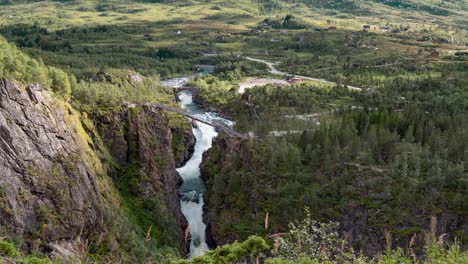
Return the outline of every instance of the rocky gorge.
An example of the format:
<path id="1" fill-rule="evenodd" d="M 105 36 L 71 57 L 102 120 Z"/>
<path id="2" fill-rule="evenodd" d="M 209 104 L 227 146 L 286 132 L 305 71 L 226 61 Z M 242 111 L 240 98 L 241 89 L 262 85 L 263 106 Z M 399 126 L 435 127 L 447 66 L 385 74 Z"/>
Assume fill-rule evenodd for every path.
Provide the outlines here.
<path id="1" fill-rule="evenodd" d="M 126 243 L 123 231 L 116 231 L 122 221 L 135 228 L 133 232 L 147 233 L 155 237 L 158 244 L 176 248 L 183 254 L 187 251 L 184 233 L 187 223 L 181 211 L 177 188 L 181 183 L 181 179 L 175 168 L 187 160 L 193 150 L 194 138 L 187 121 L 171 127 L 170 120 L 164 113 L 148 104 L 125 105 L 117 110 L 88 115 L 77 111 L 70 105 L 39 85 L 22 85 L 10 80 L 0 79 L 0 171 L 2 175 L 0 179 L 0 217 L 2 232 L 16 238 L 24 239 L 30 250 L 68 252 L 81 240 L 93 241 L 116 252 Z"/>

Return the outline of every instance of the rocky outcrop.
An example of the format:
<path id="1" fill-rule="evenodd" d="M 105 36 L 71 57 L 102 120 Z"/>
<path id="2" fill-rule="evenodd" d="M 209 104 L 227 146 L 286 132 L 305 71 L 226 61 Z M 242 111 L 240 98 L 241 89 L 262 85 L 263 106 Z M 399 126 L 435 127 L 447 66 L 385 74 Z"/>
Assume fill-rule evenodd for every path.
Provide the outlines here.
<path id="1" fill-rule="evenodd" d="M 0 83 L 0 220 L 1 234 L 24 239 L 33 249 L 39 246 L 54 250 L 69 241 L 73 243 L 77 237 L 98 237 L 102 234 L 112 238 L 119 234 L 109 234 L 114 215 L 120 215 L 121 206 L 127 207 L 129 213 L 123 213 L 128 217 L 136 220 L 143 233 L 150 232 L 159 245 L 173 246 L 185 251 L 184 230 L 187 224 L 180 208 L 177 187 L 182 183 L 175 167 L 189 157 L 189 152 L 174 158 L 172 149 L 173 139 L 167 116 L 149 105 L 125 106 L 119 111 L 92 116 L 98 129 L 97 133 L 92 122 L 61 100 L 53 98 L 49 92 L 36 85 L 21 86 L 1 78 Z M 194 140 L 190 132 L 180 130 L 181 143 L 190 145 Z M 112 212 L 111 207 L 118 211 Z M 108 158 L 105 153 L 111 153 Z"/>
<path id="2" fill-rule="evenodd" d="M 104 229 L 102 209 L 105 208 L 98 175 L 102 173 L 101 163 L 91 148 L 92 142 L 82 128 L 79 117 L 66 103 L 53 99 L 49 93 L 36 85 L 20 86 L 4 79 L 0 79 L 0 224 L 3 234 L 8 234 L 14 237 L 24 237 L 28 243 L 37 239 L 47 243 L 62 240 L 70 240 L 81 234 L 98 233 Z"/>
<path id="3" fill-rule="evenodd" d="M 179 168 L 183 166 L 191 157 L 194 151 L 196 140 L 192 132 L 191 127 L 185 128 L 187 127 L 182 128 L 178 127 L 171 128 L 172 137 L 172 141 L 174 157 L 176 167 Z"/>
<path id="4" fill-rule="evenodd" d="M 233 242 L 241 238 L 233 232 L 220 232 L 220 227 L 217 225 L 223 220 L 219 217 L 222 210 L 229 210 L 231 206 L 223 203 L 224 199 L 219 199 L 217 190 L 212 189 L 215 177 L 219 176 L 218 172 L 212 170 L 211 165 L 215 163 L 217 168 L 230 168 L 234 167 L 238 168 L 239 163 L 235 165 L 233 162 L 232 155 L 235 155 L 238 160 L 248 159 L 248 153 L 242 151 L 242 142 L 235 138 L 225 137 L 219 137 L 214 140 L 212 148 L 203 154 L 203 161 L 200 168 L 202 177 L 207 186 L 207 192 L 204 193 L 204 200 L 205 204 L 203 209 L 204 213 L 203 217 L 206 224 L 206 242 L 210 248 L 214 248 L 218 245 L 221 245 Z M 248 188 L 245 193 L 249 193 Z M 231 209 L 238 210 L 235 208 L 231 208 Z"/>
<path id="5" fill-rule="evenodd" d="M 172 147 L 173 141 L 173 135 L 168 123 L 168 119 L 163 112 L 148 104 L 142 105 L 129 105 L 115 112 L 97 117 L 98 129 L 113 158 L 119 163 L 115 173 L 115 180 L 121 191 L 132 201 L 141 202 L 143 207 L 147 212 L 149 221 L 146 226 L 141 227 L 146 230 L 151 229 L 163 244 L 177 246 L 184 251 L 185 247 L 184 231 L 187 225 L 186 220 L 181 211 L 177 189 L 182 180 L 176 170 L 176 165 L 181 163 L 188 157 L 182 156 L 174 158 Z M 181 144 L 190 143 L 191 134 L 185 135 L 186 141 L 180 142 Z"/>

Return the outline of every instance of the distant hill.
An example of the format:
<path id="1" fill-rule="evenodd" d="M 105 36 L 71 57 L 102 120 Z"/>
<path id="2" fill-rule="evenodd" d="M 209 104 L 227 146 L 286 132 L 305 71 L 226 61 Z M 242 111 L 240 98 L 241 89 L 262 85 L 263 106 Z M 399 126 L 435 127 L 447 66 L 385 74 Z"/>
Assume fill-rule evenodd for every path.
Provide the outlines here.
<path id="1" fill-rule="evenodd" d="M 447 16 L 456 14 L 463 11 L 468 11 L 468 6 L 466 0 L 250 0 L 228 1 L 219 1 L 213 0 L 209 1 L 193 0 L 184 0 L 180 1 L 168 0 L 133 0 L 129 1 L 113 0 L 102 1 L 102 0 L 89 1 L 73 0 L 50 0 L 49 2 L 71 3 L 76 4 L 84 2 L 94 2 L 103 4 L 128 2 L 141 3 L 161 3 L 175 5 L 191 5 L 196 6 L 210 4 L 217 4 L 223 6 L 242 5 L 247 4 L 256 6 L 263 12 L 269 12 L 286 11 L 291 8 L 304 7 L 314 10 L 329 10 L 360 15 L 374 15 L 382 11 L 394 9 L 418 13 L 424 13 L 439 16 Z M 0 4 L 7 5 L 41 2 L 37 0 L 0 0 Z"/>
<path id="2" fill-rule="evenodd" d="M 466 11 L 467 6 L 465 1 L 461 0 L 445 1 L 422 0 L 418 1 L 402 0 L 360 0 L 356 1 L 352 0 L 337 0 L 333 1 L 327 0 L 287 0 L 283 1 L 275 0 L 256 0 L 260 5 L 267 8 L 270 7 L 280 7 L 285 4 L 297 4 L 299 3 L 310 8 L 317 9 L 325 9 L 338 11 L 346 13 L 350 13 L 364 15 L 372 15 L 381 10 L 390 9 L 398 9 L 404 11 L 418 12 L 441 16 L 448 16 L 462 10 Z"/>

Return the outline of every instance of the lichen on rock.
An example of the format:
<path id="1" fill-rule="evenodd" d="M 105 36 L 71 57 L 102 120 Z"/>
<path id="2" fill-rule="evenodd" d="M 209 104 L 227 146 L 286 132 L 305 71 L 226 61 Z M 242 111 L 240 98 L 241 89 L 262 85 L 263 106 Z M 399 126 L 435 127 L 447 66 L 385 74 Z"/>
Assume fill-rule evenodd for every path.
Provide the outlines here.
<path id="1" fill-rule="evenodd" d="M 79 134 L 83 129 L 76 114 L 68 108 L 67 104 L 54 99 L 49 92 L 36 85 L 29 85 L 24 88 L 13 82 L 0 79 L 0 187 L 1 191 L 0 214 L 0 222 L 5 232 L 15 236 L 22 236 L 31 238 L 40 237 L 46 242 L 75 238 L 81 232 L 104 229 L 102 211 L 105 207 L 97 176 L 103 171 L 100 162 L 88 144 L 87 135 Z"/>

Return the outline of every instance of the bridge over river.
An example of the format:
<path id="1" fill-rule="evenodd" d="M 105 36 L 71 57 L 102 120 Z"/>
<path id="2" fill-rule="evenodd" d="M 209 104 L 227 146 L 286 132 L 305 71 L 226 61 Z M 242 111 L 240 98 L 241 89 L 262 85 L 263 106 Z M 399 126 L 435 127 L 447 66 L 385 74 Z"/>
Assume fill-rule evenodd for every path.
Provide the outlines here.
<path id="1" fill-rule="evenodd" d="M 189 118 L 196 121 L 206 124 L 215 128 L 219 131 L 221 131 L 232 137 L 236 137 L 242 139 L 249 139 L 249 136 L 246 135 L 238 132 L 229 127 L 220 121 L 219 120 L 215 120 L 212 122 L 210 122 L 201 118 L 195 116 L 185 111 L 161 104 L 157 103 L 150 104 L 154 107 L 164 110 L 180 114 Z"/>

